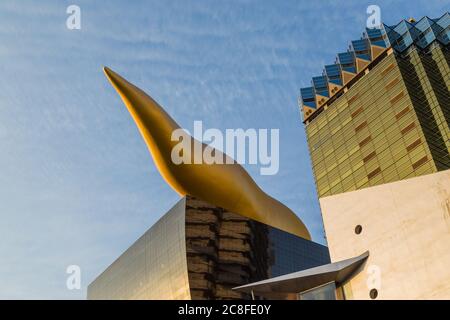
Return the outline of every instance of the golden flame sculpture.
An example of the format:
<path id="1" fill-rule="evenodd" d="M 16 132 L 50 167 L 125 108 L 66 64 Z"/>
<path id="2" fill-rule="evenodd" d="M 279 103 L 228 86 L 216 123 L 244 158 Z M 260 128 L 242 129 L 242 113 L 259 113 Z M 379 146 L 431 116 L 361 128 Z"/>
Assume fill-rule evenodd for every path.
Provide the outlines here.
<path id="1" fill-rule="evenodd" d="M 168 115 L 160 105 L 144 92 L 105 66 L 104 71 L 108 79 L 119 94 L 135 122 L 148 148 L 161 175 L 172 188 L 182 196 L 191 195 L 228 210 L 296 235 L 309 240 L 311 239 L 309 232 L 303 223 L 290 209 L 261 190 L 241 165 L 231 160 L 232 164 L 228 164 L 229 157 L 218 150 L 213 148 L 215 156 L 221 155 L 226 159 L 223 164 L 202 164 L 187 163 L 175 164 L 171 159 L 172 149 L 180 142 L 171 140 L 173 131 L 180 128 L 176 122 Z M 191 150 L 183 150 L 183 152 L 192 152 L 189 156 L 192 160 L 195 150 L 202 152 L 207 148 L 211 148 L 188 135 L 191 140 Z"/>

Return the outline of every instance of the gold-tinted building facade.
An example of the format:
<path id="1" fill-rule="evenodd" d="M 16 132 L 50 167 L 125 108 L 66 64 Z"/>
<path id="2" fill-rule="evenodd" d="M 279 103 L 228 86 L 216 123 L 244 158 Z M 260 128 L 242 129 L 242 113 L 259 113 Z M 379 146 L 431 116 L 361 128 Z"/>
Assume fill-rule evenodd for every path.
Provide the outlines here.
<path id="1" fill-rule="evenodd" d="M 88 286 L 87 296 L 88 300 L 149 299 L 172 299 L 183 300 L 190 299 L 189 281 L 188 277 L 185 238 L 185 203 L 184 198 L 170 210 L 132 245 Z"/>
<path id="2" fill-rule="evenodd" d="M 448 13 L 439 19 L 422 20 L 417 23 L 404 21 L 399 25 L 381 30 L 370 39 L 371 33 L 367 37 L 367 63 L 358 65 L 358 56 L 364 53 L 360 48 L 352 53 L 354 66 L 350 80 L 344 78 L 347 72 L 339 64 L 341 78 L 340 82 L 335 81 L 325 70 L 323 78 L 328 82 L 328 89 L 318 94 L 321 84 L 316 81 L 310 91 L 302 91 L 304 119 L 315 179 L 319 197 L 327 196 L 440 171 L 450 168 L 450 55 L 448 42 L 432 39 L 425 45 L 418 44 L 419 36 L 407 46 L 400 46 L 407 35 L 415 33 L 411 28 L 426 30 L 426 23 L 448 25 L 450 18 Z M 409 30 L 394 42 L 392 31 Z M 437 37 L 448 37 L 450 30 L 448 27 L 437 32 Z M 331 88 L 337 88 L 333 94 Z"/>

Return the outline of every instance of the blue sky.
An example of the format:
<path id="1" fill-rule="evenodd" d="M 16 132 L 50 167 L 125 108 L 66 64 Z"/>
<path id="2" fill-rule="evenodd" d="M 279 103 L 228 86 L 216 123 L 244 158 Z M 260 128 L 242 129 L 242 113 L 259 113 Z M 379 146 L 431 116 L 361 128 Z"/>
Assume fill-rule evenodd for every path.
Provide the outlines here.
<path id="1" fill-rule="evenodd" d="M 360 37 L 365 25 L 367 5 L 378 4 L 381 8 L 382 20 L 391 25 L 406 17 L 437 17 L 450 9 L 449 1 L 306 1 L 4 1 L 0 4 L 0 298 L 36 298 L 85 299 L 87 285 L 180 198 L 161 178 L 130 116 L 102 73 L 101 66 L 107 65 L 145 90 L 161 103 L 182 127 L 192 130 L 194 120 L 202 120 L 206 128 L 280 128 L 280 170 L 276 176 L 260 176 L 258 166 L 245 167 L 265 191 L 290 207 L 303 219 L 316 242 L 325 243 L 320 213 L 303 129 L 297 104 L 299 88 L 308 85 L 311 77 L 321 73 L 323 65 L 333 62 L 336 53 L 346 49 L 350 40 Z M 66 288 L 66 267 L 72 264 L 80 265 L 82 273 L 82 289 L 70 291 Z M 82 30 L 67 30 L 66 25 L 66 9 L 71 3 L 81 6 Z"/>

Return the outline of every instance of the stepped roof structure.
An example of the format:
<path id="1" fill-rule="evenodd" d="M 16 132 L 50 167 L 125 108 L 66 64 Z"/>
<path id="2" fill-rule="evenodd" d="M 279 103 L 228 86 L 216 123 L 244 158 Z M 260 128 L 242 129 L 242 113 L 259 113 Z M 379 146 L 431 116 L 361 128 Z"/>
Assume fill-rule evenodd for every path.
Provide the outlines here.
<path id="1" fill-rule="evenodd" d="M 353 83 L 386 55 L 393 52 L 401 54 L 413 47 L 423 51 L 436 42 L 447 47 L 450 43 L 450 15 L 448 11 L 439 18 L 433 19 L 425 16 L 417 22 L 412 18 L 400 21 L 397 25 L 389 26 L 382 23 L 378 28 L 366 29 L 361 39 L 351 41 L 347 52 L 338 53 L 334 64 L 326 65 L 321 76 L 312 77 L 311 86 L 300 89 L 303 118 L 305 122 L 315 114 L 323 107 L 331 102 Z"/>

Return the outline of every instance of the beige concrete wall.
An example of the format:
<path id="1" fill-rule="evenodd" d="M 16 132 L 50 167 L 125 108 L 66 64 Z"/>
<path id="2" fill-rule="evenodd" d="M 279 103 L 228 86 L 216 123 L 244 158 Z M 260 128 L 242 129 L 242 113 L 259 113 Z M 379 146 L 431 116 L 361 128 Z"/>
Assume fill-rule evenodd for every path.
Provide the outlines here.
<path id="1" fill-rule="evenodd" d="M 378 299 L 450 299 L 450 170 L 337 195 L 321 198 L 320 201 L 328 244 L 333 262 L 353 257 L 369 250 L 371 254 L 363 269 L 346 286 L 351 292 L 354 299 L 369 299 L 369 292 L 372 287 L 378 287 Z M 354 231 L 356 225 L 362 225 L 362 232 L 358 236 Z"/>

